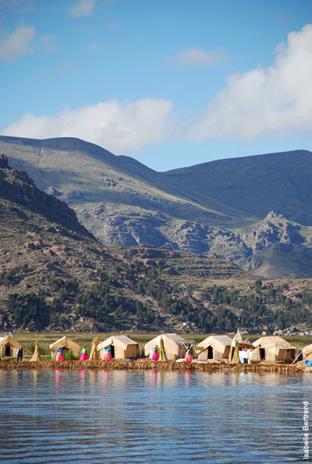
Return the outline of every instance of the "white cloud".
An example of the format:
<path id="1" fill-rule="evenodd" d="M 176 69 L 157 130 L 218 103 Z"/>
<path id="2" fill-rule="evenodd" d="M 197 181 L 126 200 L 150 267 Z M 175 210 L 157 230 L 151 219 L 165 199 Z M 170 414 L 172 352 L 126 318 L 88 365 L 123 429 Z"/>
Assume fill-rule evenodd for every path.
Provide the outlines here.
<path id="1" fill-rule="evenodd" d="M 242 74 L 236 74 L 229 76 L 226 88 L 216 96 L 209 104 L 206 113 L 192 126 L 189 134 L 191 138 L 203 139 L 208 138 L 229 138 L 245 140 L 253 140 L 260 136 L 270 136 L 294 134 L 312 130 L 312 25 L 308 24 L 298 32 L 291 32 L 288 36 L 288 43 L 277 46 L 275 62 L 272 67 L 259 67 Z"/>
<path id="2" fill-rule="evenodd" d="M 192 48 L 179 52 L 172 60 L 173 63 L 179 65 L 209 65 L 218 63 L 223 60 L 223 53 L 219 51 L 205 51 L 200 48 Z"/>
<path id="3" fill-rule="evenodd" d="M 39 138 L 75 136 L 96 143 L 118 153 L 128 153 L 169 138 L 192 139 L 203 139 L 216 138 L 225 139 L 254 140 L 261 136 L 285 136 L 305 133 L 312 130 L 312 25 L 306 25 L 301 31 L 289 33 L 287 44 L 278 46 L 274 63 L 270 68 L 258 67 L 242 74 L 231 75 L 225 88 L 211 100 L 206 111 L 194 121 L 187 125 L 183 123 L 173 124 L 171 114 L 172 104 L 168 99 L 148 98 L 132 102 L 106 101 L 73 109 L 66 109 L 52 116 L 27 114 L 1 131 L 2 134 Z M 68 71 L 66 67 L 59 72 Z"/>
<path id="4" fill-rule="evenodd" d="M 31 52 L 30 44 L 32 40 L 35 36 L 36 32 L 35 28 L 31 27 L 23 26 L 17 26 L 15 30 L 6 38 L 0 42 L 0 58 L 8 61 L 13 60 L 19 56 L 19 55 L 26 54 Z"/>
<path id="5" fill-rule="evenodd" d="M 169 135 L 171 124 L 170 120 L 171 102 L 164 99 L 144 99 L 133 102 L 121 103 L 117 101 L 106 101 L 93 105 L 81 107 L 73 110 L 67 109 L 53 116 L 35 116 L 31 114 L 27 114 L 13 124 L 1 130 L 1 134 L 38 138 L 61 137 L 78 137 L 98 144 L 117 153 L 124 153 L 136 150 L 164 139 Z"/>
<path id="6" fill-rule="evenodd" d="M 96 4 L 96 0 L 80 0 L 74 4 L 71 9 L 70 12 L 72 16 L 86 16 L 91 14 Z"/>

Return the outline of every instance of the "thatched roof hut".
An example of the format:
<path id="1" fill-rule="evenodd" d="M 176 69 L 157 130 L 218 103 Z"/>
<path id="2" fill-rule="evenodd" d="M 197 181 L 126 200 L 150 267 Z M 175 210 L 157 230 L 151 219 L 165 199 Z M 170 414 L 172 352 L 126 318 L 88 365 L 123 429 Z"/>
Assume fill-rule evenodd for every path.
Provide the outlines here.
<path id="1" fill-rule="evenodd" d="M 175 360 L 179 358 L 184 358 L 187 350 L 191 343 L 191 342 L 185 340 L 180 336 L 174 333 L 168 334 L 161 334 L 151 340 L 144 345 L 145 356 L 149 356 L 153 349 L 157 346 L 160 350 L 160 360 Z"/>
<path id="2" fill-rule="evenodd" d="M 66 336 L 63 336 L 49 346 L 51 353 L 51 359 L 55 360 L 57 348 L 61 348 L 65 351 L 71 351 L 75 357 L 79 357 L 80 352 L 82 348 L 78 343 L 70 339 Z"/>
<path id="3" fill-rule="evenodd" d="M 17 355 L 17 351 L 21 346 L 21 345 L 12 335 L 8 335 L 0 338 L 0 358 L 10 357 L 14 357 Z"/>
<path id="4" fill-rule="evenodd" d="M 295 359 L 296 353 L 296 348 L 288 342 L 279 336 L 263 336 L 256 340 L 253 344 L 259 351 L 260 359 L 265 361 L 274 362 L 291 362 Z"/>
<path id="5" fill-rule="evenodd" d="M 312 344 L 310 344 L 306 346 L 302 349 L 302 354 L 304 359 L 307 359 L 312 360 Z"/>
<path id="6" fill-rule="evenodd" d="M 100 352 L 100 356 L 103 360 L 104 355 L 104 351 L 106 347 L 111 347 L 112 358 L 119 359 L 135 359 L 139 357 L 139 344 L 125 335 L 113 335 L 97 345 L 97 351 Z"/>
<path id="7" fill-rule="evenodd" d="M 203 360 L 208 359 L 219 360 L 228 358 L 231 346 L 232 340 L 228 335 L 211 335 L 199 343 L 196 348 L 196 352 L 198 359 Z"/>

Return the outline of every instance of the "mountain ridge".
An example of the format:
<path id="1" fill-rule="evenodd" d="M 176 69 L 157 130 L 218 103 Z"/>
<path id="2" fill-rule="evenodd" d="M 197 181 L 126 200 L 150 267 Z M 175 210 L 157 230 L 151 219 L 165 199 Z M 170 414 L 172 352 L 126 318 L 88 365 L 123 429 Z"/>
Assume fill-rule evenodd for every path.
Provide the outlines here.
<path id="1" fill-rule="evenodd" d="M 97 145 L 74 138 L 58 138 L 42 140 L 17 138 L 0 136 L 0 151 L 9 154 L 13 166 L 29 172 L 41 189 L 68 203 L 76 212 L 80 223 L 108 247 L 141 246 L 162 247 L 231 260 L 245 269 L 269 277 L 280 277 L 292 275 L 309 276 L 312 271 L 309 265 L 311 240 L 302 239 L 301 244 L 295 243 L 285 246 L 280 233 L 277 242 L 266 241 L 269 245 L 260 250 L 250 244 L 250 230 L 256 229 L 262 221 L 268 221 L 269 211 L 279 213 L 291 223 L 298 224 L 303 234 L 309 236 L 312 219 L 312 186 L 310 180 L 312 173 L 312 153 L 307 150 L 302 150 L 217 160 L 161 173 L 151 169 L 129 156 L 117 156 Z M 300 266 L 300 255 L 305 265 Z M 287 257 L 291 263 L 289 268 L 286 263 Z M 265 260 L 271 263 L 267 267 Z"/>
<path id="2" fill-rule="evenodd" d="M 312 209 L 303 208 L 306 202 L 312 201 L 312 188 L 308 178 L 312 172 L 312 152 L 305 150 L 293 150 L 291 151 L 231 158 L 203 163 L 185 168 L 167 171 L 163 174 L 179 181 L 184 185 L 194 184 L 194 188 L 204 195 L 211 195 L 212 191 L 216 198 L 231 205 L 235 202 L 236 207 L 245 214 L 251 214 L 259 218 L 263 217 L 271 210 L 278 211 L 291 219 L 306 225 L 312 225 Z"/>

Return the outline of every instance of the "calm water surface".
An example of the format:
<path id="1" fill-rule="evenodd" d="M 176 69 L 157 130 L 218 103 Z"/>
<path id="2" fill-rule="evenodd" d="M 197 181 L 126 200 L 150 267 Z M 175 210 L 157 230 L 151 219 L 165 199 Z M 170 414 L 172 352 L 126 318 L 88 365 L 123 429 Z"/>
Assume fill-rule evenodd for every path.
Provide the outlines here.
<path id="1" fill-rule="evenodd" d="M 312 401 L 312 376 L 292 377 L 269 375 L 261 376 L 250 374 L 224 374 L 160 372 L 96 371 L 87 370 L 75 371 L 10 371 L 0 370 L 0 462 L 21 464 L 32 463 L 120 463 L 124 464 L 137 463 L 275 463 L 303 462 L 302 424 L 303 407 L 302 400 Z"/>

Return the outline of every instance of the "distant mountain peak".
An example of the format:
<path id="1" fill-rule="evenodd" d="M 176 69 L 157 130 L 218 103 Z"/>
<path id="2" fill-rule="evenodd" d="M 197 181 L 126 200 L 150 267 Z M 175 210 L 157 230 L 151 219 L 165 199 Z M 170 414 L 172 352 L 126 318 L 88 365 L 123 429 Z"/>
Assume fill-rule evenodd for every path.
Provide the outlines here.
<path id="1" fill-rule="evenodd" d="M 254 250 L 258 252 L 268 248 L 274 245 L 279 244 L 290 246 L 295 246 L 303 242 L 304 238 L 301 234 L 301 226 L 298 224 L 288 219 L 283 215 L 272 210 L 265 217 L 265 218 L 254 225 L 251 232 L 247 237 L 247 241 L 251 244 Z"/>
<path id="2" fill-rule="evenodd" d="M 279 212 L 272 210 L 268 212 L 268 213 L 265 217 L 261 222 L 268 222 L 266 221 L 275 222 L 273 223 L 280 221 L 286 221 L 290 222 L 290 221 L 286 216 Z"/>

